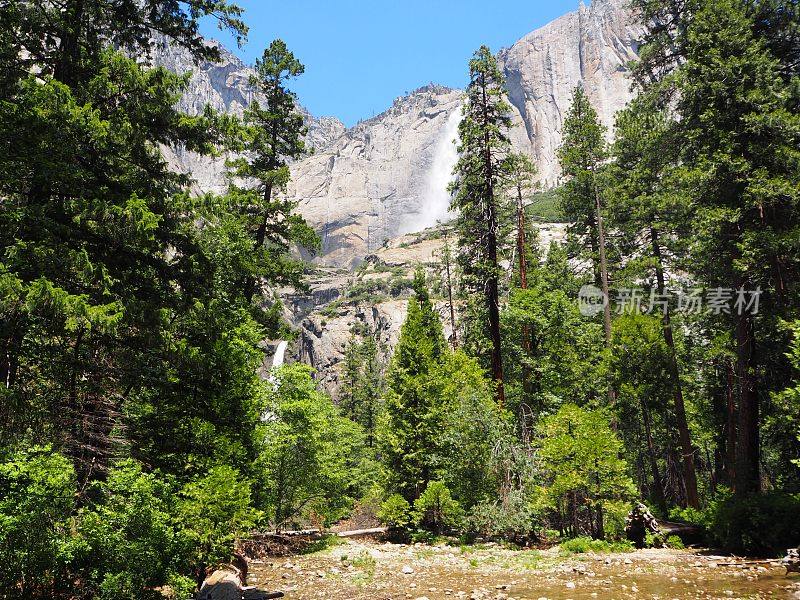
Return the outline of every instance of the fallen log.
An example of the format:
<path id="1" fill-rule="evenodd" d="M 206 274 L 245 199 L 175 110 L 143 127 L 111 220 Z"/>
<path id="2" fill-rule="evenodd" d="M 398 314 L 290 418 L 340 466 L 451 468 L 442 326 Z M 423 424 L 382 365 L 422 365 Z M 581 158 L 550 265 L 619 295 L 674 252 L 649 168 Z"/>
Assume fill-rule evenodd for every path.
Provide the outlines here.
<path id="1" fill-rule="evenodd" d="M 358 537 L 381 534 L 388 532 L 388 527 L 376 527 L 374 528 L 370 528 L 354 530 L 339 532 L 336 535 L 343 538 Z"/>

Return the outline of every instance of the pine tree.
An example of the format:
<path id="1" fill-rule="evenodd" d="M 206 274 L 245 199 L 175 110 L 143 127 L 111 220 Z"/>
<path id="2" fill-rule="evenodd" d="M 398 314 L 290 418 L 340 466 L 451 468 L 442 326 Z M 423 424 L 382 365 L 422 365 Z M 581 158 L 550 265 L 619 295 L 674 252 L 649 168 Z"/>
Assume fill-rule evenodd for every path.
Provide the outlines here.
<path id="1" fill-rule="evenodd" d="M 537 186 L 535 179 L 538 170 L 528 155 L 520 153 L 511 153 L 504 163 L 505 185 L 510 194 L 514 196 L 516 217 L 516 252 L 518 266 L 519 288 L 524 289 L 528 288 L 527 273 L 527 264 L 528 244 L 526 240 L 527 227 L 525 209 L 525 199 Z"/>
<path id="2" fill-rule="evenodd" d="M 647 83 L 663 102 L 675 98 L 675 134 L 681 140 L 674 175 L 692 210 L 690 214 L 694 226 L 686 265 L 695 279 L 711 289 L 761 291 L 758 315 L 731 305 L 729 314 L 718 315 L 714 321 L 726 330 L 736 360 L 733 379 L 736 402 L 735 492 L 741 496 L 760 489 L 761 441 L 760 437 L 761 405 L 770 390 L 779 388 L 788 368 L 784 357 L 786 338 L 777 321 L 795 313 L 799 250 L 798 245 L 798 129 L 796 71 L 796 37 L 786 33 L 797 25 L 797 8 L 777 9 L 774 2 L 752 4 L 736 0 L 718 2 L 699 0 L 672 12 L 672 27 L 648 34 L 642 70 L 656 74 Z M 652 3 L 643 6 L 645 19 L 664 8 Z M 671 54 L 672 62 L 662 59 Z"/>
<path id="3" fill-rule="evenodd" d="M 384 456 L 388 471 L 390 489 L 399 493 L 410 503 L 416 500 L 434 476 L 432 456 L 437 448 L 442 415 L 439 400 L 430 388 L 431 378 L 447 350 L 440 320 L 432 305 L 423 272 L 418 269 L 414 281 L 414 296 L 409 300 L 407 312 L 387 375 L 388 389 L 386 410 L 388 419 L 383 435 Z"/>
<path id="4" fill-rule="evenodd" d="M 609 299 L 609 286 L 602 198 L 598 173 L 607 155 L 605 130 L 582 87 L 578 86 L 574 91 L 570 108 L 563 125 L 563 140 L 558 155 L 563 174 L 568 179 L 561 189 L 562 208 L 572 223 L 570 230 L 590 249 L 590 259 L 594 267 L 594 284 L 601 289 L 606 299 Z M 610 300 L 604 306 L 604 331 L 607 345 L 611 338 L 611 323 Z"/>
<path id="5" fill-rule="evenodd" d="M 464 316 L 473 321 L 467 328 L 471 349 L 480 356 L 484 354 L 484 340 L 488 340 L 492 378 L 497 385 L 496 400 L 501 407 L 505 402 L 500 330 L 498 242 L 502 169 L 510 147 L 507 131 L 510 126 L 509 106 L 504 99 L 504 79 L 489 48 L 483 45 L 474 55 L 469 65 L 470 77 L 462 120 L 459 125 L 459 158 L 455 170 L 456 178 L 452 186 L 454 195 L 451 207 L 458 212 L 459 258 L 464 283 L 467 291 L 484 296 L 483 305 L 476 310 L 477 314 Z"/>
<path id="6" fill-rule="evenodd" d="M 453 252 L 450 244 L 449 233 L 449 229 L 445 227 L 443 230 L 443 243 L 440 256 L 444 269 L 443 284 L 445 288 L 445 292 L 448 302 L 449 315 L 451 330 L 451 336 L 450 340 L 454 350 L 458 348 L 458 335 L 456 323 L 454 299 L 453 264 Z"/>
<path id="7" fill-rule="evenodd" d="M 666 112 L 657 108 L 651 96 L 643 94 L 617 115 L 613 153 L 615 160 L 610 169 L 610 178 L 614 183 L 610 208 L 613 225 L 625 233 L 624 238 L 629 241 L 629 268 L 636 267 L 630 275 L 632 282 L 641 281 L 642 276 L 656 279 L 652 297 L 666 298 L 666 257 L 682 251 L 675 239 L 687 232 L 686 207 L 669 188 L 668 169 L 678 145 L 671 142 L 672 129 Z M 671 305 L 667 302 L 662 309 L 662 327 L 664 340 L 668 348 L 668 373 L 673 393 L 674 420 L 677 429 L 683 468 L 683 481 L 688 506 L 699 508 L 693 448 L 688 424 L 673 332 Z"/>
<path id="8" fill-rule="evenodd" d="M 258 264 L 268 266 L 270 271 L 256 274 L 273 282 L 284 280 L 297 283 L 299 266 L 286 259 L 290 243 L 297 242 L 313 251 L 320 245 L 316 235 L 300 216 L 293 212 L 295 204 L 276 196 L 289 182 L 288 161 L 302 156 L 306 151 L 303 137 L 307 131 L 303 119 L 297 108 L 296 95 L 286 87 L 288 80 L 304 73 L 304 67 L 293 55 L 281 39 L 272 42 L 255 65 L 256 75 L 251 77 L 250 86 L 263 98 L 264 106 L 256 98 L 245 111 L 244 120 L 247 126 L 244 143 L 245 157 L 232 161 L 232 174 L 247 181 L 256 181 L 255 187 L 242 189 L 235 186 L 243 212 L 252 219 L 254 253 Z M 250 277 L 245 284 L 245 294 L 249 301 L 256 293 L 258 277 Z"/>
<path id="9" fill-rule="evenodd" d="M 376 432 L 384 407 L 385 384 L 383 371 L 384 367 L 379 355 L 379 349 L 373 332 L 367 327 L 362 340 L 358 340 L 353 332 L 346 348 L 343 361 L 342 384 L 339 395 L 339 405 L 345 416 L 361 425 L 364 430 L 368 447 L 374 447 Z"/>

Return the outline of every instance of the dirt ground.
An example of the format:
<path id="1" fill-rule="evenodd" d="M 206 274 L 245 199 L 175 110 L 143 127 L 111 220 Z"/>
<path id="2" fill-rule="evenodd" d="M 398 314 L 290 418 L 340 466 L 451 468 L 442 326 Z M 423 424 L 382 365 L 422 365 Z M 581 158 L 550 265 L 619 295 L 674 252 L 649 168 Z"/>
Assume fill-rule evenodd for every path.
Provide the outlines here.
<path id="1" fill-rule="evenodd" d="M 774 564 L 755 564 L 698 550 L 651 549 L 619 554 L 565 554 L 556 547 L 546 550 L 511 550 L 497 545 L 463 546 L 383 543 L 369 540 L 342 540 L 340 544 L 309 554 L 251 562 L 251 583 L 267 589 L 284 591 L 288 600 L 317 599 L 407 599 L 418 600 L 463 599 L 477 600 L 548 599 L 555 600 L 648 598 L 653 600 L 782 598 L 800 599 L 800 576 L 786 575 L 784 567 Z"/>

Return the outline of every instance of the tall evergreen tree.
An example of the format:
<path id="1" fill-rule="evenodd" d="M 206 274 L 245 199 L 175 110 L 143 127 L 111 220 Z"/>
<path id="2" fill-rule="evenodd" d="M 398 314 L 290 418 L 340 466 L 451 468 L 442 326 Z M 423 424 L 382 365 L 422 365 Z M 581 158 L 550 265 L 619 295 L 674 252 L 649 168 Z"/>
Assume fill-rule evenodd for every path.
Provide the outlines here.
<path id="1" fill-rule="evenodd" d="M 257 97 L 245 111 L 244 120 L 247 126 L 244 147 L 247 155 L 232 162 L 234 176 L 256 183 L 253 187 L 237 188 L 244 211 L 252 220 L 254 253 L 263 257 L 259 264 L 270 265 L 271 271 L 245 281 L 244 292 L 249 301 L 257 291 L 257 279 L 264 278 L 273 282 L 284 278 L 296 282 L 300 266 L 285 260 L 290 242 L 295 241 L 313 251 L 320 244 L 314 233 L 300 216 L 294 213 L 295 204 L 277 195 L 289 181 L 288 161 L 302 156 L 306 151 L 303 137 L 307 131 L 303 119 L 297 108 L 296 95 L 287 88 L 288 80 L 303 73 L 305 68 L 293 55 L 281 39 L 272 42 L 255 65 L 256 74 L 250 79 L 250 85 L 263 100 L 263 107 Z"/>
<path id="2" fill-rule="evenodd" d="M 459 246 L 459 262 L 467 290 L 484 297 L 484 304 L 470 318 L 475 321 L 469 329 L 474 337 L 471 349 L 483 356 L 484 339 L 488 340 L 491 375 L 497 386 L 496 397 L 499 406 L 505 403 L 500 328 L 498 241 L 502 169 L 510 148 L 507 132 L 510 125 L 509 106 L 503 98 L 505 81 L 488 46 L 482 46 L 473 56 L 469 64 L 470 78 L 462 120 L 459 125 L 459 158 L 455 170 L 456 178 L 452 186 L 454 194 L 452 206 L 458 212 Z"/>
<path id="3" fill-rule="evenodd" d="M 624 238 L 630 240 L 628 264 L 637 267 L 630 275 L 632 284 L 645 278 L 656 280 L 650 296 L 657 302 L 667 299 L 665 257 L 680 251 L 676 239 L 687 232 L 686 208 L 677 195 L 671 192 L 668 168 L 678 145 L 672 142 L 669 118 L 664 110 L 658 109 L 651 96 L 642 94 L 617 116 L 610 179 L 614 182 L 610 207 L 613 225 L 625 233 Z M 668 301 L 657 308 L 649 307 L 652 312 L 661 310 L 663 336 L 668 349 L 668 372 L 673 394 L 673 407 L 683 465 L 683 479 L 687 504 L 695 508 L 699 507 L 694 455 L 688 424 L 673 332 L 672 308 Z"/>
<path id="4" fill-rule="evenodd" d="M 791 318 L 797 311 L 798 238 L 798 186 L 797 43 L 798 11 L 794 3 L 695 0 L 688 3 L 641 1 L 637 3 L 649 27 L 639 72 L 649 76 L 640 78 L 665 102 L 674 99 L 675 128 L 682 144 L 675 173 L 692 210 L 693 229 L 687 266 L 696 280 L 713 289 L 761 293 L 758 315 L 747 309 L 748 296 L 715 318 L 727 330 L 735 360 L 733 383 L 737 417 L 735 447 L 735 491 L 741 496 L 761 488 L 760 466 L 761 452 L 760 426 L 762 405 L 770 390 L 778 388 L 788 369 L 784 355 L 787 339 L 778 326 L 779 318 Z M 664 26 L 666 14 L 670 25 Z"/>
<path id="5" fill-rule="evenodd" d="M 388 422 L 384 432 L 384 456 L 388 468 L 390 488 L 404 496 L 409 503 L 418 498 L 434 475 L 432 456 L 438 444 L 442 414 L 440 400 L 431 388 L 431 378 L 448 349 L 439 318 L 432 305 L 423 272 L 418 269 L 414 281 L 414 296 L 409 300 L 408 309 L 387 375 L 388 388 L 387 411 Z"/>
<path id="6" fill-rule="evenodd" d="M 607 156 L 605 130 L 582 87 L 578 86 L 574 91 L 570 107 L 563 125 L 563 141 L 558 153 L 561 169 L 567 180 L 561 189 L 562 208 L 572 223 L 571 232 L 584 244 L 588 244 L 590 252 L 589 256 L 594 268 L 595 285 L 601 289 L 606 299 L 603 316 L 606 344 L 611 342 L 611 321 L 608 268 L 603 218 L 604 210 L 598 172 Z"/>

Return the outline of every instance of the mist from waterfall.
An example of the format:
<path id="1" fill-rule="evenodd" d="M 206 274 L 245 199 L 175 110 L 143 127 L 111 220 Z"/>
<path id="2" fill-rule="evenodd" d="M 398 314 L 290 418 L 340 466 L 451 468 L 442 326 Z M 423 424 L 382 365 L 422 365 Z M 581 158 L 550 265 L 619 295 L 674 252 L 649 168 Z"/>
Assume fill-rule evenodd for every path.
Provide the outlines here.
<path id="1" fill-rule="evenodd" d="M 445 222 L 451 220 L 455 215 L 449 209 L 451 196 L 447 189 L 453 178 L 452 174 L 458 158 L 457 149 L 458 126 L 462 116 L 460 105 L 449 115 L 435 146 L 431 163 L 431 167 L 427 174 L 423 194 L 422 203 L 419 213 L 411 214 L 399 233 L 409 233 L 419 231 L 435 225 L 439 221 Z"/>

